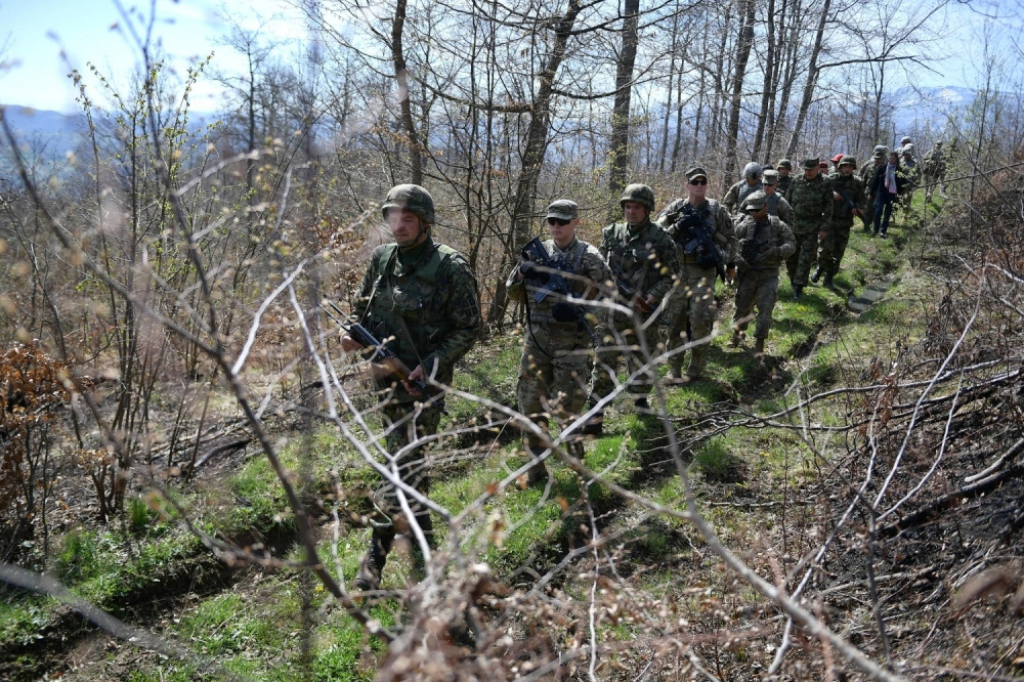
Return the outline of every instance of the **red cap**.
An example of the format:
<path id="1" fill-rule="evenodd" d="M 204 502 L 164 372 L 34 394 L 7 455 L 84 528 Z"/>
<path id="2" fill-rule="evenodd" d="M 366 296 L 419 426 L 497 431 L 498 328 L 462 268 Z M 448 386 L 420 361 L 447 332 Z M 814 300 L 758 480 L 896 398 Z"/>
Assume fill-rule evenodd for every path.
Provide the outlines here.
<path id="1" fill-rule="evenodd" d="M 841 161 L 845 154 L 841 153 L 837 153 L 831 160 L 833 164 L 837 164 Z"/>

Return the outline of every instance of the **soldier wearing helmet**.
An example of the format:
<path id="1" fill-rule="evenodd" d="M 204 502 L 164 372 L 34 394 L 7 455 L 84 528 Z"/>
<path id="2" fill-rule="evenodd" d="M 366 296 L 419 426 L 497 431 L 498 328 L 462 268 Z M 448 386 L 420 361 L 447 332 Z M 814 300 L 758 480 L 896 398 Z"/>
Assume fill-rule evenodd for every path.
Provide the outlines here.
<path id="1" fill-rule="evenodd" d="M 800 299 L 808 282 L 811 267 L 816 258 L 818 242 L 826 239 L 831 230 L 833 207 L 832 183 L 828 178 L 820 174 L 819 158 L 807 158 L 802 162 L 803 174 L 795 178 L 785 197 L 795 212 L 795 222 L 792 228 L 796 241 L 796 251 L 787 261 L 787 268 L 795 299 Z"/>
<path id="2" fill-rule="evenodd" d="M 632 308 L 633 315 L 614 313 L 609 326 L 612 336 L 598 354 L 594 369 L 591 403 L 595 404 L 613 391 L 615 384 L 614 374 L 621 360 L 625 359 L 632 372 L 647 365 L 647 358 L 639 350 L 647 347 L 646 339 L 641 339 L 642 326 L 668 295 L 679 273 L 679 262 L 674 241 L 649 218 L 655 206 L 654 192 L 648 185 L 632 184 L 625 188 L 619 202 L 625 221 L 611 224 L 603 229 L 599 251 L 608 264 L 616 281 L 621 302 Z M 637 409 L 648 410 L 647 396 L 652 391 L 655 368 L 650 368 L 630 387 Z M 624 346 L 635 350 L 622 351 Z"/>
<path id="3" fill-rule="evenodd" d="M 788 190 L 791 184 L 793 179 L 791 175 L 793 168 L 792 162 L 788 159 L 781 159 L 776 166 L 779 173 L 779 180 L 777 190 L 777 194 L 784 196 Z"/>
<path id="4" fill-rule="evenodd" d="M 466 260 L 454 249 L 434 242 L 430 233 L 436 216 L 432 197 L 422 186 L 407 184 L 391 188 L 382 205 L 382 215 L 396 242 L 379 246 L 372 253 L 353 312 L 355 319 L 398 357 L 374 366 L 374 383 L 381 401 L 380 410 L 387 451 L 397 456 L 397 476 L 425 496 L 429 490 L 429 472 L 424 460 L 422 447 L 408 448 L 411 443 L 435 433 L 444 407 L 444 393 L 423 394 L 413 382 L 451 385 L 454 365 L 473 345 L 483 329 L 475 278 Z M 432 541 L 432 523 L 427 508 L 408 498 L 414 519 L 404 517 L 394 486 L 384 480 L 375 498 L 379 518 L 374 522 L 370 548 L 359 569 L 355 583 L 362 591 L 379 589 L 382 570 L 397 533 L 413 538 L 408 532 L 415 520 L 430 545 Z M 364 351 L 379 356 L 346 333 L 341 340 L 346 352 Z M 428 548 L 413 542 L 421 557 Z"/>
<path id="5" fill-rule="evenodd" d="M 848 244 L 855 217 L 864 217 L 862 207 L 864 192 L 864 183 L 854 173 L 856 166 L 856 159 L 849 155 L 843 155 L 838 162 L 836 171 L 829 176 L 833 186 L 833 214 L 832 229 L 829 235 L 819 246 L 816 269 L 811 279 L 815 284 L 824 275 L 824 286 L 830 289 L 834 287 L 833 278 L 837 274 Z"/>
<path id="6" fill-rule="evenodd" d="M 756 306 L 755 354 L 763 357 L 771 323 L 773 310 L 777 299 L 780 265 L 795 252 L 795 240 L 790 227 L 777 216 L 770 214 L 769 198 L 764 192 L 756 192 L 748 196 L 742 207 L 742 217 L 738 219 L 735 227 L 737 243 L 736 254 L 738 277 L 734 318 L 734 331 L 729 343 L 730 347 L 740 347 L 745 337 L 745 333 Z"/>
<path id="7" fill-rule="evenodd" d="M 878 166 L 885 165 L 888 148 L 883 145 L 876 145 L 873 150 L 872 159 L 866 162 L 858 171 L 858 175 L 864 186 L 864 199 L 862 206 L 864 217 L 864 232 L 870 234 L 872 230 L 871 226 L 874 220 L 874 197 L 871 192 L 871 184 Z"/>
<path id="8" fill-rule="evenodd" d="M 671 355 L 669 361 L 669 383 L 682 383 L 698 379 L 703 371 L 717 310 L 714 294 L 715 283 L 718 275 L 716 264 L 707 259 L 695 232 L 699 230 L 710 236 L 718 266 L 726 265 L 726 276 L 731 279 L 736 275 L 732 267 L 734 236 L 732 220 L 724 206 L 706 196 L 708 176 L 704 168 L 694 167 L 686 171 L 686 197 L 674 201 L 662 210 L 657 221 L 677 244 L 681 266 L 679 290 L 673 294 L 669 318 L 669 350 L 679 350 Z M 684 344 L 692 344 L 690 362 L 684 375 L 682 368 Z"/>
<path id="9" fill-rule="evenodd" d="M 754 192 L 762 189 L 762 181 L 763 169 L 757 162 L 750 162 L 743 168 L 743 179 L 731 186 L 727 191 L 721 203 L 731 214 L 735 214 L 747 196 Z"/>

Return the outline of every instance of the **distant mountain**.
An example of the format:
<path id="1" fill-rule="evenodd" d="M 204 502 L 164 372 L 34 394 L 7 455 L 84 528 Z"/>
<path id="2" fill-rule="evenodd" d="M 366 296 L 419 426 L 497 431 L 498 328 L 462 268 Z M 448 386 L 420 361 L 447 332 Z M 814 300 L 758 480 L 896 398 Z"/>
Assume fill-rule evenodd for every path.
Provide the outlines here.
<path id="1" fill-rule="evenodd" d="M 78 147 L 81 141 L 81 133 L 85 125 L 84 116 L 80 114 L 72 115 L 51 111 L 33 109 L 17 105 L 6 105 L 4 111 L 4 117 L 18 141 L 21 152 L 29 163 L 34 164 L 43 163 L 47 165 L 61 162 Z M 10 159 L 5 155 L 0 160 L 1 167 Z"/>
<path id="2" fill-rule="evenodd" d="M 900 135 L 919 133 L 927 129 L 938 132 L 945 128 L 950 113 L 954 110 L 966 107 L 973 101 L 976 94 L 975 90 L 959 87 L 950 87 L 916 88 L 906 87 L 896 91 L 891 99 L 895 109 L 893 118 Z"/>

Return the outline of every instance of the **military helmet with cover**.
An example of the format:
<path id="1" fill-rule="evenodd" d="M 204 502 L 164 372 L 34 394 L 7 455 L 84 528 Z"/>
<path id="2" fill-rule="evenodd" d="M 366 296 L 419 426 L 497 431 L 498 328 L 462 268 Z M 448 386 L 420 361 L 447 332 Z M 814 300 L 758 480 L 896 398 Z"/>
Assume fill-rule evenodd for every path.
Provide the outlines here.
<path id="1" fill-rule="evenodd" d="M 793 165 L 790 159 L 781 159 L 777 165 L 779 168 L 783 168 L 787 169 L 791 171 L 793 170 Z"/>
<path id="2" fill-rule="evenodd" d="M 633 202 L 638 203 L 646 207 L 649 211 L 653 211 L 655 206 L 655 197 L 652 188 L 647 185 L 637 183 L 629 185 L 625 188 L 619 201 L 620 207 L 624 207 L 626 202 Z"/>
<path id="3" fill-rule="evenodd" d="M 435 211 L 433 199 L 427 190 L 419 185 L 411 184 L 403 184 L 390 188 L 381 207 L 382 214 L 386 220 L 389 208 L 401 208 L 410 211 L 418 216 L 427 223 L 432 225 L 435 221 Z"/>
<path id="4" fill-rule="evenodd" d="M 901 145 L 905 145 L 911 143 L 912 141 L 910 137 L 908 136 L 903 136 L 901 139 Z"/>
<path id="5" fill-rule="evenodd" d="M 763 170 L 761 165 L 756 162 L 748 162 L 743 169 L 743 178 L 756 177 L 761 177 Z"/>
<path id="6" fill-rule="evenodd" d="M 767 195 L 762 191 L 758 190 L 747 196 L 741 206 L 741 211 L 747 213 L 760 210 L 767 204 Z"/>
<path id="7" fill-rule="evenodd" d="M 856 168 L 857 165 L 855 156 L 849 155 L 844 155 L 839 161 L 839 166 L 850 165 Z"/>

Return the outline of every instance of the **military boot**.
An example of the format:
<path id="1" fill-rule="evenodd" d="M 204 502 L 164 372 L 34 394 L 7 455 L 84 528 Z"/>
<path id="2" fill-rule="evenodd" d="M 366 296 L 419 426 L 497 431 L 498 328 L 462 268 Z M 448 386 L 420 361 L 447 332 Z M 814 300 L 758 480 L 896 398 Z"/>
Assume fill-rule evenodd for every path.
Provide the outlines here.
<path id="1" fill-rule="evenodd" d="M 355 587 L 362 592 L 376 591 L 380 589 L 382 571 L 386 563 L 390 541 L 375 530 L 371 538 L 370 549 L 361 561 L 359 569 L 355 579 Z"/>
<path id="2" fill-rule="evenodd" d="M 739 347 L 742 343 L 745 336 L 743 332 L 738 329 L 735 329 L 730 340 L 729 339 L 728 346 L 734 348 Z"/>
<path id="3" fill-rule="evenodd" d="M 833 275 L 830 273 L 825 275 L 823 286 L 831 290 L 835 290 L 835 286 L 833 280 Z"/>
<path id="4" fill-rule="evenodd" d="M 793 300 L 800 300 L 803 294 L 803 285 L 795 285 L 793 288 Z"/>

